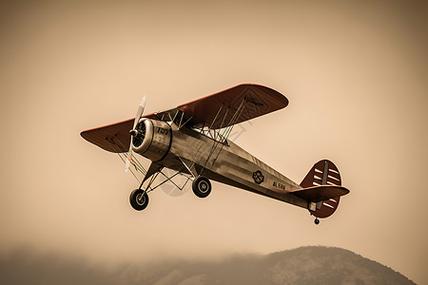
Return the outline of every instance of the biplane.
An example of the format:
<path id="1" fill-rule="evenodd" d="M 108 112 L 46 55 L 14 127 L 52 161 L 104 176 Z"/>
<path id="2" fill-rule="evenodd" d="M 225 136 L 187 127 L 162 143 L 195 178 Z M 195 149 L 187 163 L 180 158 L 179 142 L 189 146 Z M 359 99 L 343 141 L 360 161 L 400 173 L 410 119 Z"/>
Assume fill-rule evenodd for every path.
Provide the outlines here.
<path id="1" fill-rule="evenodd" d="M 242 84 L 237 86 L 165 111 L 144 115 L 145 96 L 140 104 L 135 118 L 121 122 L 81 132 L 83 138 L 109 152 L 118 153 L 124 163 L 126 171 L 139 171 L 143 176 L 137 189 L 131 192 L 129 200 L 133 209 L 140 211 L 147 207 L 149 200 L 148 194 L 165 183 L 170 182 L 180 189 L 185 187 L 174 182 L 173 178 L 178 175 L 186 176 L 186 184 L 190 179 L 194 194 L 200 198 L 205 198 L 210 194 L 212 187 L 210 180 L 215 181 L 295 205 L 308 210 L 311 215 L 315 216 L 315 223 L 319 224 L 319 218 L 326 218 L 333 214 L 337 208 L 341 196 L 348 194 L 349 190 L 341 186 L 341 176 L 337 167 L 330 160 L 321 160 L 313 166 L 300 184 L 294 182 L 243 149 L 229 139 L 232 130 L 235 125 L 284 108 L 288 105 L 288 99 L 280 93 L 270 88 L 254 84 Z M 146 168 L 137 158 L 138 154 L 152 161 Z M 169 174 L 163 170 L 170 169 Z"/>

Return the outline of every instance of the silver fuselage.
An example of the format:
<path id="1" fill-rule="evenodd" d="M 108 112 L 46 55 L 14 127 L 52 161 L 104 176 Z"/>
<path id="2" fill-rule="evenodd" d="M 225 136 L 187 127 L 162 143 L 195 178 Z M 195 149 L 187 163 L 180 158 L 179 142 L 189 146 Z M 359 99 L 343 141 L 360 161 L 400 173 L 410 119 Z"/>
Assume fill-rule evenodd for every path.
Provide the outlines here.
<path id="1" fill-rule="evenodd" d="M 171 124 L 171 140 L 168 154 L 159 162 L 165 167 L 180 171 L 184 170 L 182 166 L 178 161 L 183 160 L 192 164 L 198 172 L 198 174 L 220 182 L 296 205 L 304 208 L 308 208 L 308 202 L 291 193 L 302 188 L 302 187 L 247 152 L 237 145 L 230 141 L 223 143 L 217 141 L 197 131 L 186 128 L 179 129 L 175 124 Z"/>

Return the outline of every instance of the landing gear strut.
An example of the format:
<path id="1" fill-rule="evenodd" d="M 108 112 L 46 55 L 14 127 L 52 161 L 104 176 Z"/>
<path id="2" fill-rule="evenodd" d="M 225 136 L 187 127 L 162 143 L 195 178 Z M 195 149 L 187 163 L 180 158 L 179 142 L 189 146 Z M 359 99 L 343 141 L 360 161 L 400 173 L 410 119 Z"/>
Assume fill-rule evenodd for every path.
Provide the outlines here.
<path id="1" fill-rule="evenodd" d="M 195 178 L 192 184 L 192 189 L 195 195 L 200 198 L 204 198 L 206 197 L 210 194 L 211 190 L 211 185 L 210 181 L 206 177 L 200 176 L 199 176 Z"/>
<path id="2" fill-rule="evenodd" d="M 147 191 L 145 191 L 141 189 L 137 189 L 133 191 L 132 191 L 130 195 L 130 203 L 133 209 L 140 211 L 144 210 L 147 206 L 149 202 L 149 198 L 146 192 Z"/>

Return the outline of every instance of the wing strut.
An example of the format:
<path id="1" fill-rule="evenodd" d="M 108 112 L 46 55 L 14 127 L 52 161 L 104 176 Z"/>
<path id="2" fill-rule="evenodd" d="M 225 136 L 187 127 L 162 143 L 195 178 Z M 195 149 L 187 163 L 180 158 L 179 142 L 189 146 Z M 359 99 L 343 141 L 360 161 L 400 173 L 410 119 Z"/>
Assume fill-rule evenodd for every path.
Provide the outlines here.
<path id="1" fill-rule="evenodd" d="M 224 108 L 224 104 L 220 106 L 212 122 L 209 123 L 210 127 L 203 126 L 199 130 L 200 133 L 209 137 L 213 140 L 213 142 L 208 155 L 200 171 L 199 175 L 202 175 L 203 170 L 205 169 L 208 163 L 212 160 L 212 164 L 215 163 L 224 146 L 227 145 L 227 140 L 231 133 L 233 128 L 238 121 L 245 107 L 247 101 L 245 97 L 243 97 L 236 110 L 232 110 L 231 108 Z M 226 127 L 221 129 L 212 129 L 212 127 L 221 116 L 221 125 L 226 125 Z M 230 114 L 230 111 L 234 111 L 228 122 L 224 123 L 228 118 Z M 194 167 L 194 163 L 190 166 Z M 223 114 L 220 113 L 224 110 Z M 198 150 L 199 153 L 201 146 Z M 189 170 L 190 174 L 192 172 Z M 185 163 L 182 164 L 186 165 Z"/>

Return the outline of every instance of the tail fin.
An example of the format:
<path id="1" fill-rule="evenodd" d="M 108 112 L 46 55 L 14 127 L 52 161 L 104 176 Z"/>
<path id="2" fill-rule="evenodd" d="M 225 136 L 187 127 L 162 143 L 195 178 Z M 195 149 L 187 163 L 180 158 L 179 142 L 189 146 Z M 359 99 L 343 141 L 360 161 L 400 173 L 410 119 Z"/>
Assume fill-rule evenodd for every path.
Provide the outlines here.
<path id="1" fill-rule="evenodd" d="M 314 165 L 308 173 L 300 184 L 300 186 L 306 188 L 323 185 L 341 186 L 341 177 L 338 168 L 334 164 L 334 163 L 328 160 L 321 160 Z M 309 210 L 311 214 L 318 218 L 324 218 L 328 217 L 334 213 L 338 206 L 340 199 L 340 195 L 326 200 L 315 203 L 311 203 Z"/>

